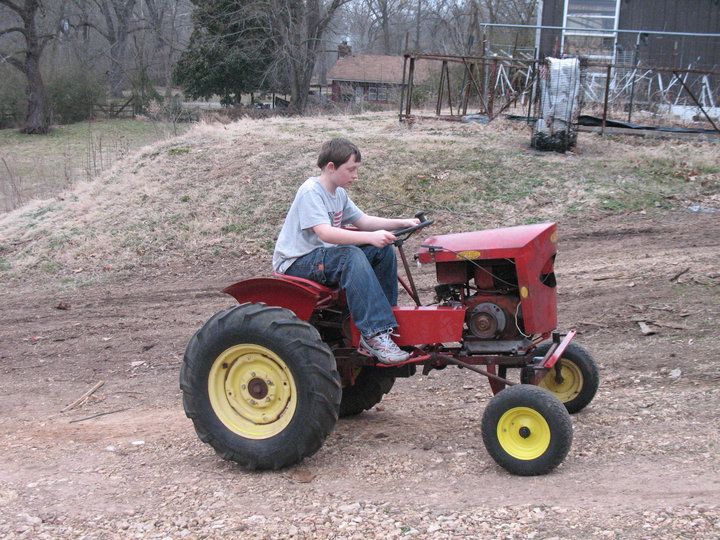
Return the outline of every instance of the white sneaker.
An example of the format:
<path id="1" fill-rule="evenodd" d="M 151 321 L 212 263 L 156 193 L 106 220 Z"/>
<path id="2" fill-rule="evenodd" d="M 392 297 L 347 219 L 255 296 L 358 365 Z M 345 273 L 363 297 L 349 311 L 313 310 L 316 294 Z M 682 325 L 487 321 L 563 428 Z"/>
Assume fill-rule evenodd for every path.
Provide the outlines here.
<path id="1" fill-rule="evenodd" d="M 409 359 L 410 353 L 404 351 L 395 344 L 391 337 L 391 330 L 366 339 L 365 335 L 360 337 L 360 346 L 372 355 L 380 362 L 384 364 L 395 364 L 404 362 Z"/>

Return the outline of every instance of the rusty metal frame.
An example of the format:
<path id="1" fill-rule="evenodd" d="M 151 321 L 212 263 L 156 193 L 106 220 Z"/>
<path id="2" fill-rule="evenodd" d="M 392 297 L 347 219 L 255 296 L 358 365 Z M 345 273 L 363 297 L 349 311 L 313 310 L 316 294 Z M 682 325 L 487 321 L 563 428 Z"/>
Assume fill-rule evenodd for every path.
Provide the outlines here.
<path id="1" fill-rule="evenodd" d="M 705 116 L 706 118 L 717 132 L 720 133 L 720 130 L 708 114 L 697 98 L 691 90 L 686 83 L 678 73 L 678 71 L 673 71 L 673 75 L 678 79 L 682 86 L 688 94 Z"/>
<path id="2" fill-rule="evenodd" d="M 414 54 L 406 53 L 404 57 L 400 110 L 399 117 L 400 121 L 422 118 L 460 121 L 467 112 L 467 108 L 474 88 L 482 104 L 482 108 L 491 120 L 504 111 L 522 95 L 529 92 L 532 99 L 538 61 L 531 59 L 523 60 L 506 57 L 461 56 L 440 54 Z M 414 84 L 414 69 L 416 60 L 429 60 L 441 62 L 440 80 L 438 86 L 435 116 L 412 115 L 412 95 Z M 501 62 L 509 68 L 532 69 L 532 76 L 527 79 L 525 85 L 518 91 L 494 114 L 495 94 L 493 83 L 485 96 L 483 81 L 476 79 L 476 66 L 480 63 L 482 76 L 492 79 L 496 77 Z M 464 83 L 460 93 L 460 103 L 453 107 L 449 68 L 450 62 L 464 64 Z M 447 103 L 451 114 L 442 114 L 442 106 L 447 91 Z M 487 64 L 492 66 L 488 75 Z"/>
<path id="3" fill-rule="evenodd" d="M 542 61 L 531 59 L 527 60 L 509 57 L 432 54 L 416 54 L 406 53 L 404 57 L 403 74 L 399 120 L 432 119 L 451 121 L 460 121 L 467 113 L 468 104 L 474 88 L 482 104 L 482 110 L 491 122 L 524 94 L 529 95 L 527 118 L 528 124 L 532 119 L 532 105 L 539 98 L 535 88 L 539 79 L 538 68 Z M 434 116 L 412 114 L 412 94 L 414 83 L 415 64 L 417 60 L 441 61 L 441 75 L 438 87 L 436 109 Z M 495 81 L 500 63 L 510 68 L 532 69 L 532 74 L 521 88 L 496 112 L 495 107 Z M 720 76 L 720 70 L 695 69 L 691 68 L 683 69 L 661 66 L 644 66 L 643 69 L 661 73 L 672 73 L 692 100 L 715 130 L 720 134 L 720 127 L 714 122 L 698 99 L 679 74 L 696 74 Z M 608 118 L 611 71 L 618 69 L 632 69 L 637 66 L 613 63 L 587 62 L 586 67 L 602 68 L 606 70 L 606 79 L 601 128 L 599 133 L 604 134 Z M 460 93 L 461 102 L 457 106 L 455 115 L 453 108 L 448 66 L 450 62 L 464 64 L 464 83 Z M 447 99 L 451 114 L 442 114 L 442 106 L 446 90 L 448 94 Z M 480 69 L 481 81 L 477 81 L 475 69 L 478 65 Z M 486 78 L 493 82 L 488 85 L 484 83 Z M 488 90 L 485 96 L 485 86 Z"/>

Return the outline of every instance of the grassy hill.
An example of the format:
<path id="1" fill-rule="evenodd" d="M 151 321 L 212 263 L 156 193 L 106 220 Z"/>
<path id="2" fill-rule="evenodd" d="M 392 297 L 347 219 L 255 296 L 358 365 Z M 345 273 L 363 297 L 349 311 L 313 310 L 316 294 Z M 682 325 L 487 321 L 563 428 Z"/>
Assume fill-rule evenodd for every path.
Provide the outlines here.
<path id="1" fill-rule="evenodd" d="M 94 120 L 89 122 L 53 126 L 49 134 L 42 136 L 30 136 L 21 133 L 16 129 L 0 129 L 0 211 L 7 211 L 18 207 L 32 198 L 46 198 L 81 179 L 93 178 L 110 168 L 113 162 L 142 147 L 184 132 L 188 124 L 176 124 L 139 118 L 133 119 Z"/>
<path id="2" fill-rule="evenodd" d="M 529 148 L 530 133 L 526 125 L 497 121 L 487 126 L 426 122 L 409 127 L 398 123 L 395 114 L 353 116 L 244 120 L 228 125 L 200 124 L 182 136 L 147 147 L 117 163 L 110 171 L 90 182 L 78 184 L 56 198 L 31 203 L 0 217 L 0 279 L 33 279 L 51 275 L 63 281 L 95 280 L 105 272 L 132 272 L 138 269 L 220 264 L 241 265 L 244 260 L 268 260 L 286 211 L 300 182 L 317 171 L 314 165 L 320 145 L 328 138 L 344 135 L 358 144 L 364 155 L 359 181 L 352 188 L 353 199 L 367 212 L 390 216 L 409 215 L 420 209 L 432 212 L 437 221 L 434 233 L 459 231 L 551 220 L 590 219 L 599 214 L 683 207 L 695 202 L 720 207 L 720 154 L 716 143 L 664 142 L 634 138 L 612 138 L 581 134 L 577 152 L 565 155 L 535 152 Z"/>

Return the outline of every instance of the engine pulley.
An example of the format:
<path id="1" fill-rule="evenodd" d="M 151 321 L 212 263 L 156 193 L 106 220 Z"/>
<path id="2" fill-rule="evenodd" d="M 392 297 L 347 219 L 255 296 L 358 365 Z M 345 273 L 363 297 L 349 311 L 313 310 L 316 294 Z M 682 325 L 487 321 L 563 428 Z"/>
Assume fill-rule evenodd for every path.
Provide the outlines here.
<path id="1" fill-rule="evenodd" d="M 490 302 L 483 302 L 474 307 L 466 316 L 466 324 L 471 334 L 476 337 L 484 339 L 491 339 L 500 336 L 505 329 L 507 320 L 505 313 L 498 305 Z"/>

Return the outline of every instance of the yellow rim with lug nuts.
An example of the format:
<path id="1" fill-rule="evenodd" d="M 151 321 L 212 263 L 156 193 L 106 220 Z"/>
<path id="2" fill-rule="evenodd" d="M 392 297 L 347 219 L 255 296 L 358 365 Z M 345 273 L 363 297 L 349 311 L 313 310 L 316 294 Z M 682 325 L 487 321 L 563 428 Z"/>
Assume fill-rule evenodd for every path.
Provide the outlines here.
<path id="1" fill-rule="evenodd" d="M 497 437 L 502 448 L 512 457 L 521 460 L 530 460 L 538 458 L 546 452 L 550 444 L 551 434 L 549 424 L 540 413 L 533 409 L 526 407 L 516 407 L 508 410 L 500 418 L 497 427 Z"/>
<path id="2" fill-rule="evenodd" d="M 252 344 L 240 344 L 227 349 L 216 358 L 210 370 L 208 381 L 209 398 L 214 412 L 226 427 L 240 436 L 251 439 L 264 439 L 272 437 L 283 431 L 290 423 L 297 407 L 297 391 L 292 373 L 285 362 L 276 354 L 263 346 Z"/>
<path id="3" fill-rule="evenodd" d="M 556 367 L 551 368 L 539 384 L 539 386 L 548 390 L 554 394 L 561 402 L 566 403 L 570 401 L 579 395 L 583 387 L 583 376 L 579 367 L 574 363 L 566 359 L 563 358 L 559 359 L 561 380 L 557 379 Z"/>

